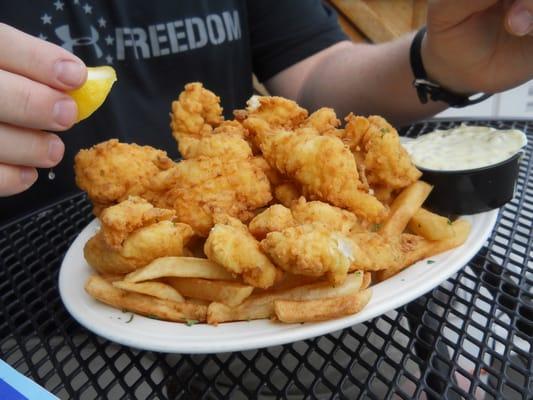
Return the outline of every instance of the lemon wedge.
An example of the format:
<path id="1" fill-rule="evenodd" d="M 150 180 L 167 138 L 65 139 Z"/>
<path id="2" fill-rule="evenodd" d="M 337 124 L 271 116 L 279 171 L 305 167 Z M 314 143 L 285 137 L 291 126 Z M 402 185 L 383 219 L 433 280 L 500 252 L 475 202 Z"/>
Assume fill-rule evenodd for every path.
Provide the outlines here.
<path id="1" fill-rule="evenodd" d="M 117 79 L 115 70 L 109 66 L 101 66 L 99 67 L 87 67 L 88 73 L 86 82 L 80 87 L 67 93 L 73 98 L 77 105 L 78 109 L 78 113 L 77 122 L 78 122 L 88 117 L 102 105 L 109 93 L 113 84 Z"/>

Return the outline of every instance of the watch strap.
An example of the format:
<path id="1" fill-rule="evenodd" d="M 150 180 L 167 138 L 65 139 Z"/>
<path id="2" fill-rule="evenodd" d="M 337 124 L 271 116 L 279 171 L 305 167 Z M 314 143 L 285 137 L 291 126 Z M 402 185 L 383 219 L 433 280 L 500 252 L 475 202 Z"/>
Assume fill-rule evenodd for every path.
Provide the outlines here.
<path id="1" fill-rule="evenodd" d="M 490 97 L 492 94 L 480 94 L 475 97 L 458 94 L 445 89 L 438 84 L 429 80 L 422 61 L 421 52 L 422 41 L 426 32 L 426 27 L 424 26 L 416 34 L 411 44 L 410 51 L 410 63 L 414 78 L 413 84 L 416 89 L 419 99 L 422 104 L 426 104 L 429 100 L 436 101 L 441 101 L 447 103 L 450 107 L 460 108 L 478 103 Z"/>

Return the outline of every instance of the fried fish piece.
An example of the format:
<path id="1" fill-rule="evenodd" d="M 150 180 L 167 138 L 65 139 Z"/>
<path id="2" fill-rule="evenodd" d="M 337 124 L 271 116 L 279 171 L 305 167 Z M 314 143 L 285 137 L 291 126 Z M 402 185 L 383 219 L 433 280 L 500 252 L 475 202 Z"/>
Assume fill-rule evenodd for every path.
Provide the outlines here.
<path id="1" fill-rule="evenodd" d="M 212 134 L 199 139 L 187 137 L 183 137 L 180 141 L 179 149 L 184 159 L 189 159 L 203 157 L 213 158 L 217 157 L 246 159 L 252 156 L 252 150 L 248 142 L 239 135 L 230 133 L 224 134 Z"/>
<path id="2" fill-rule="evenodd" d="M 200 139 L 204 136 L 211 133 L 215 127 L 219 125 L 223 120 L 222 112 L 223 110 L 220 104 L 220 98 L 210 91 L 203 88 L 202 84 L 198 82 L 194 82 L 185 85 L 184 91 L 181 92 L 178 99 L 172 102 L 171 123 L 172 134 L 178 142 L 180 152 L 184 158 L 190 158 L 189 150 L 189 146 L 195 147 L 196 140 Z"/>
<path id="3" fill-rule="evenodd" d="M 274 187 L 273 194 L 274 198 L 286 207 L 290 207 L 294 201 L 296 201 L 300 198 L 302 193 L 301 189 L 299 185 L 291 181 L 284 181 Z"/>
<path id="4" fill-rule="evenodd" d="M 114 274 L 125 274 L 146 265 L 157 258 L 168 256 L 182 256 L 186 245 L 193 235 L 193 231 L 191 227 L 185 224 L 166 220 L 144 226 L 130 233 L 123 241 L 120 247 L 111 247 L 106 241 L 101 230 L 87 242 L 84 248 L 84 255 L 89 265 L 101 273 Z"/>
<path id="5" fill-rule="evenodd" d="M 346 234 L 353 232 L 359 232 L 364 230 L 364 228 L 355 214 L 349 211 L 336 207 L 324 202 L 318 201 L 307 201 L 304 197 L 300 197 L 297 201 L 292 203 L 291 207 L 292 215 L 298 224 L 302 224 L 320 222 L 332 231 L 337 231 Z"/>
<path id="6" fill-rule="evenodd" d="M 280 204 L 274 204 L 253 218 L 249 225 L 249 230 L 256 238 L 262 240 L 269 232 L 281 231 L 287 228 L 305 224 L 320 223 L 330 230 L 346 234 L 365 231 L 365 229 L 360 223 L 358 219 L 353 213 L 320 201 L 307 201 L 304 197 L 300 197 L 298 200 L 292 203 L 290 209 Z"/>
<path id="7" fill-rule="evenodd" d="M 364 165 L 365 174 L 370 185 L 398 189 L 408 186 L 421 177 L 421 172 L 414 166 L 409 155 L 400 142 L 398 132 L 383 118 L 379 116 L 370 116 L 366 118 L 350 114 L 346 119 L 347 123 L 343 132 L 343 140 L 355 154 L 358 162 Z"/>
<path id="8" fill-rule="evenodd" d="M 189 225 L 179 222 L 174 222 L 166 220 L 155 223 L 138 229 L 130 234 L 123 243 L 121 252 L 125 257 L 146 260 L 149 262 L 159 257 L 174 256 L 180 256 L 184 254 L 185 247 L 194 234 L 193 230 Z"/>
<path id="9" fill-rule="evenodd" d="M 256 156 L 251 159 L 251 162 L 261 169 L 267 177 L 272 186 L 276 186 L 281 184 L 286 178 L 284 177 L 274 168 L 261 156 Z"/>
<path id="10" fill-rule="evenodd" d="M 272 96 L 262 96 L 254 95 L 246 102 L 247 106 L 245 110 L 234 110 L 235 119 L 242 123 L 248 131 L 248 140 L 251 144 L 255 155 L 261 152 L 254 127 L 254 125 L 246 124 L 246 120 L 250 118 L 255 119 L 259 119 L 269 126 L 280 127 L 293 130 L 300 126 L 308 116 L 308 112 L 293 101 L 282 97 Z"/>
<path id="11" fill-rule="evenodd" d="M 297 134 L 288 130 L 273 128 L 264 121 L 257 118 L 249 118 L 244 122 L 245 126 L 250 127 L 256 132 L 258 141 L 264 157 L 270 165 L 275 167 L 278 171 L 299 183 L 302 187 L 305 196 L 328 202 L 336 206 L 348 209 L 364 219 L 374 222 L 380 222 L 386 215 L 386 209 L 377 199 L 359 188 L 360 183 L 355 160 L 353 155 L 340 139 L 332 136 L 323 136 L 305 132 Z"/>
<path id="12" fill-rule="evenodd" d="M 88 264 L 97 271 L 102 274 L 125 274 L 134 270 L 142 266 L 142 261 L 130 260 L 121 255 L 119 251 L 109 246 L 105 241 L 102 233 L 99 232 L 88 240 L 84 247 L 84 257 Z"/>
<path id="13" fill-rule="evenodd" d="M 290 209 L 280 204 L 274 204 L 261 213 L 254 217 L 250 222 L 248 227 L 251 234 L 257 239 L 262 240 L 268 233 L 282 230 L 289 227 L 296 226 L 296 222 Z"/>
<path id="14" fill-rule="evenodd" d="M 137 196 L 132 196 L 116 205 L 110 207 L 103 210 L 100 216 L 101 228 L 106 243 L 113 248 L 120 248 L 123 242 L 130 233 L 142 227 L 164 220 L 170 220 L 174 218 L 175 214 L 175 210 L 164 209 L 155 207 L 147 201 Z"/>
<path id="15" fill-rule="evenodd" d="M 166 207 L 176 210 L 177 220 L 189 224 L 199 236 L 207 237 L 211 228 L 214 224 L 213 216 L 217 214 L 227 214 L 240 220 L 247 222 L 255 215 L 253 211 L 268 204 L 272 199 L 270 183 L 263 170 L 250 159 L 199 158 L 181 161 L 172 168 L 153 178 L 151 188 L 160 193 L 160 201 L 164 203 Z"/>
<path id="16" fill-rule="evenodd" d="M 305 224 L 285 229 L 280 232 L 271 232 L 260 243 L 261 248 L 277 266 L 290 273 L 317 277 L 326 276 L 331 283 L 337 285 L 343 282 L 355 258 L 355 249 L 351 240 L 339 232 L 333 232 L 321 224 Z"/>
<path id="17" fill-rule="evenodd" d="M 166 152 L 147 146 L 139 146 L 135 144 L 120 143 L 117 139 L 112 139 L 96 145 L 89 149 L 81 149 L 76 156 L 74 168 L 78 187 L 86 192 L 95 206 L 94 212 L 97 216 L 102 209 L 126 199 L 131 195 L 152 199 L 153 195 L 148 188 L 148 184 L 151 178 L 160 172 L 171 168 L 175 163 L 167 156 Z"/>
<path id="18" fill-rule="evenodd" d="M 319 109 L 314 112 L 301 124 L 300 128 L 307 127 L 314 128 L 318 134 L 334 134 L 335 130 L 340 126 L 340 121 L 337 117 L 335 111 L 330 108 L 324 107 Z"/>
<path id="19" fill-rule="evenodd" d="M 289 129 L 297 127 L 307 118 L 308 114 L 307 110 L 299 106 L 296 102 L 282 97 L 274 96 L 262 96 L 254 95 L 246 102 L 247 106 L 245 110 L 235 110 L 234 114 L 237 120 L 242 121 L 248 118 L 258 118 L 263 120 L 270 125 L 280 127 L 284 127 Z"/>
<path id="20" fill-rule="evenodd" d="M 184 90 L 172 104 L 171 121 L 172 134 L 178 143 L 179 150 L 184 160 L 203 156 L 207 157 L 246 158 L 252 156 L 252 149 L 246 140 L 247 130 L 237 121 L 224 121 L 220 104 L 220 98 L 210 91 L 204 88 L 201 83 L 195 82 L 186 85 Z"/>
<path id="21" fill-rule="evenodd" d="M 225 215 L 215 217 L 217 222 L 211 230 L 205 244 L 204 249 L 205 253 L 210 260 L 219 264 L 231 272 L 242 276 L 244 282 L 252 286 L 265 289 L 271 287 L 276 281 L 280 277 L 280 273 L 265 254 L 262 253 L 259 248 L 259 243 L 250 233 L 245 225 L 237 219 L 229 217 Z"/>
<path id="22" fill-rule="evenodd" d="M 245 138 L 242 127 L 238 127 L 230 124 L 236 121 L 224 121 L 221 125 L 214 129 L 212 133 L 204 135 L 199 138 L 194 136 L 185 135 L 181 135 L 179 141 L 179 149 L 184 159 L 188 159 L 200 157 L 207 157 L 212 158 L 217 157 L 246 159 L 252 156 L 252 148 Z"/>

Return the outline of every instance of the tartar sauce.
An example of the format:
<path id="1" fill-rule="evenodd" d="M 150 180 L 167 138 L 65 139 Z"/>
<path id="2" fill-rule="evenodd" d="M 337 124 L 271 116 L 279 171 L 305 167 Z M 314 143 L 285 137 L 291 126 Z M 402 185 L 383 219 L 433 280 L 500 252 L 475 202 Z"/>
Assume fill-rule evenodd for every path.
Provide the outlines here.
<path id="1" fill-rule="evenodd" d="M 461 126 L 447 130 L 439 130 L 423 135 L 416 139 L 403 142 L 404 147 L 410 155 L 415 165 L 422 168 L 434 170 L 463 170 L 479 168 L 495 164 L 505 160 L 511 157 L 527 144 L 527 137 L 522 131 L 514 129 L 508 130 L 500 130 L 489 127 L 479 126 L 470 126 L 463 124 Z"/>

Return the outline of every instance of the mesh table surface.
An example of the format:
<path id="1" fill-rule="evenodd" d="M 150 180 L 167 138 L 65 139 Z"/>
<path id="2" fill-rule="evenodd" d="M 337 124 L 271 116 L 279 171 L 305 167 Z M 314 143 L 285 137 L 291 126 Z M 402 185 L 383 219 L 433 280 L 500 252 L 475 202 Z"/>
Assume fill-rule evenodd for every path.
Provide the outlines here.
<path id="1" fill-rule="evenodd" d="M 413 302 L 378 318 L 339 332 L 296 343 L 251 351 L 210 355 L 172 355 L 140 351 L 118 345 L 96 336 L 82 327 L 69 316 L 60 299 L 57 285 L 58 271 L 63 255 L 78 233 L 92 218 L 90 205 L 84 195 L 77 195 L 45 210 L 0 228 L 0 358 L 62 399 L 160 399 L 275 398 L 454 399 L 533 399 L 533 271 L 532 267 L 533 181 L 530 177 L 532 145 L 529 145 L 521 166 L 517 196 L 501 210 L 496 227 L 486 244 L 467 266 L 440 286 Z M 501 128 L 516 128 L 525 130 L 533 143 L 533 124 L 526 121 L 477 121 Z M 406 133 L 411 137 L 435 128 L 448 128 L 458 123 L 453 121 L 430 122 L 413 125 Z"/>

